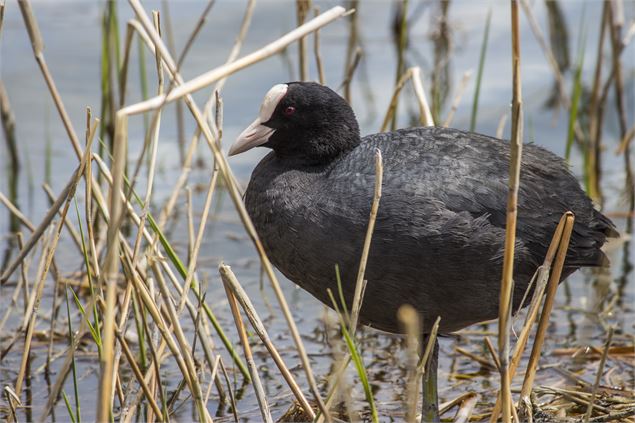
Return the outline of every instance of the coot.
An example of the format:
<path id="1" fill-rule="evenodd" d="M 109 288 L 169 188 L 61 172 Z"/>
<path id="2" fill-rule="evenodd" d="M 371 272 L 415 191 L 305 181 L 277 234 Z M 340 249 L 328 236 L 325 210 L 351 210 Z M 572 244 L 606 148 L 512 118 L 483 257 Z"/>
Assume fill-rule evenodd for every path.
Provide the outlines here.
<path id="1" fill-rule="evenodd" d="M 382 331 L 399 332 L 397 311 L 402 304 L 412 304 L 422 316 L 424 335 L 430 330 L 437 316 L 441 316 L 439 333 L 451 333 L 472 324 L 497 318 L 504 246 L 510 151 L 509 142 L 479 134 L 441 127 L 410 128 L 360 137 L 358 123 L 351 107 L 334 91 L 317 83 L 293 82 L 274 86 L 266 95 L 256 120 L 242 132 L 229 151 L 231 156 L 261 145 L 272 150 L 254 169 L 245 196 L 245 205 L 272 263 L 288 278 L 329 306 L 328 288 L 336 292 L 335 264 L 339 265 L 344 295 L 350 306 L 369 217 L 375 179 L 374 152 L 381 149 L 384 165 L 383 191 L 365 275 L 368 280 L 359 321 Z M 613 223 L 595 209 L 564 161 L 538 145 L 526 144 L 523 149 L 519 194 L 513 301 L 516 311 L 534 273 L 544 259 L 551 237 L 562 214 L 570 209 L 576 217 L 562 279 L 581 267 L 606 265 L 607 260 L 600 248 L 608 237 L 616 234 Z"/>

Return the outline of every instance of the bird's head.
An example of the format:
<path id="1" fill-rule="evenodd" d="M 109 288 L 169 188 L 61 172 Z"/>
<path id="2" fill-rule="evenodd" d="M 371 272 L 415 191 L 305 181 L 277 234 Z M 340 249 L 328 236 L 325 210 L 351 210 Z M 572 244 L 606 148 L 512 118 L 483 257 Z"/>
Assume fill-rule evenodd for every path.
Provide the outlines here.
<path id="1" fill-rule="evenodd" d="M 242 153 L 258 146 L 272 148 L 280 158 L 292 158 L 314 163 L 327 163 L 342 153 L 353 148 L 360 143 L 359 127 L 353 111 L 344 99 L 328 87 L 312 82 L 292 82 L 276 85 L 269 90 L 262 103 L 257 119 L 241 133 L 229 150 L 230 156 Z"/>

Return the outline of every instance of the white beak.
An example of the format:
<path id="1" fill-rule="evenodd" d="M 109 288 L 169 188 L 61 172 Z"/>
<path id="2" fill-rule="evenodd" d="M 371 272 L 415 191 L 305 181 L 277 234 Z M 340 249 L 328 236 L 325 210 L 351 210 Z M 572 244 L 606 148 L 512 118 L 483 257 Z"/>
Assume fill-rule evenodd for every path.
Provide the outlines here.
<path id="1" fill-rule="evenodd" d="M 262 124 L 260 117 L 258 117 L 255 121 L 246 128 L 238 137 L 229 149 L 228 155 L 231 156 L 242 153 L 267 142 L 269 138 L 275 130 Z"/>
<path id="2" fill-rule="evenodd" d="M 262 124 L 270 120 L 274 112 L 280 101 L 287 92 L 288 88 L 287 84 L 277 84 L 269 90 L 264 99 L 259 112 L 258 118 L 241 133 L 230 148 L 228 154 L 230 156 L 242 153 L 267 142 L 275 130 Z"/>

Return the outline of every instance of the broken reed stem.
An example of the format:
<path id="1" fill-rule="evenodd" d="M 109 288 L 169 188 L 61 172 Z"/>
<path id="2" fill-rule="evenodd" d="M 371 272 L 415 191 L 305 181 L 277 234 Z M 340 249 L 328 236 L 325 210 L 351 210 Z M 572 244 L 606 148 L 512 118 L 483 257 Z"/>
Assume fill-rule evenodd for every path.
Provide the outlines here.
<path id="1" fill-rule="evenodd" d="M 353 337 L 356 331 L 363 298 L 364 277 L 369 253 L 380 201 L 382 193 L 383 171 L 383 164 L 381 151 L 377 148 L 375 151 L 375 176 L 374 193 L 370 213 L 369 221 L 364 242 L 363 248 L 357 275 L 354 296 L 351 310 L 351 320 L 349 324 L 350 332 Z"/>
<path id="2" fill-rule="evenodd" d="M 82 253 L 82 249 L 80 237 L 72 223 L 67 216 L 64 220 L 64 224 L 70 237 L 80 253 Z M 42 187 L 46 195 L 51 203 L 55 202 L 56 197 L 51 188 L 47 183 L 43 183 Z M 61 212 L 57 214 L 61 216 Z"/>
<path id="3" fill-rule="evenodd" d="M 415 393 L 417 398 L 419 395 L 419 387 L 423 387 L 424 382 L 426 385 L 426 391 L 422 400 L 422 422 L 425 419 L 432 420 L 440 415 L 436 409 L 438 406 L 436 400 L 438 393 L 436 378 L 438 363 L 435 356 L 436 354 L 434 350 L 438 349 L 437 336 L 441 318 L 439 315 L 435 321 L 430 332 L 431 333 L 421 339 L 427 339 L 427 343 L 419 361 L 417 367 L 416 391 Z M 432 372 L 434 377 L 422 380 L 426 372 Z"/>
<path id="4" fill-rule="evenodd" d="M 411 67 L 403 74 L 395 86 L 395 88 L 387 111 L 381 126 L 380 132 L 385 132 L 396 111 L 400 93 L 408 79 L 412 79 L 413 88 L 417 98 L 420 111 L 420 121 L 423 126 L 434 126 L 434 121 L 423 88 L 420 76 L 420 67 Z"/>
<path id="5" fill-rule="evenodd" d="M 238 307 L 236 299 L 232 291 L 228 286 L 227 283 L 224 283 L 225 290 L 230 307 L 234 320 L 243 348 L 245 356 L 250 373 L 255 393 L 263 421 L 269 423 L 273 423 L 273 421 L 260 379 L 257 367 L 253 357 L 247 334 Z M 222 281 L 226 281 L 224 277 Z"/>
<path id="6" fill-rule="evenodd" d="M 34 231 L 15 259 L 8 265 L 5 271 L 0 278 L 0 283 L 5 283 L 37 243 L 45 231 L 49 226 L 68 197 L 73 187 L 76 183 L 74 182 L 77 176 L 77 169 L 69 181 L 50 208 L 42 221 Z M 0 200 L 13 212 L 13 210 L 9 206 L 10 202 L 2 196 L 0 196 Z M 14 215 L 25 217 L 14 207 L 12 208 L 20 214 L 16 214 Z"/>
<path id="7" fill-rule="evenodd" d="M 28 300 L 28 286 L 26 277 L 26 273 L 24 269 L 25 266 L 22 266 L 20 278 L 19 277 L 15 287 L 9 304 L 4 312 L 3 316 L 0 320 L 0 333 L 2 333 L 4 326 L 8 319 L 11 313 L 13 307 L 17 307 L 18 302 L 18 298 L 22 292 L 23 296 L 23 302 L 24 310 L 26 311 Z M 17 243 L 20 247 L 22 243 L 22 235 L 20 231 L 16 233 Z M 4 352 L 0 352 L 0 361 L 6 355 Z"/>
<path id="8" fill-rule="evenodd" d="M 475 394 L 471 392 L 467 392 L 462 394 L 455 398 L 439 405 L 439 414 L 442 415 L 454 407 L 460 404 L 468 399 Z"/>
<path id="9" fill-rule="evenodd" d="M 202 113 L 187 90 L 195 90 L 199 87 L 207 85 L 244 67 L 270 56 L 301 36 L 322 26 L 343 15 L 346 9 L 339 7 L 335 7 L 258 51 L 226 66 L 222 66 L 172 90 L 173 96 L 157 97 L 151 101 L 153 107 L 162 105 L 164 100 L 171 101 L 184 96 L 186 104 L 192 113 L 206 140 L 213 154 L 220 172 L 226 182 L 228 191 L 243 224 L 258 252 L 264 268 L 271 282 L 297 348 L 309 385 L 321 411 L 328 416 L 328 411 L 324 405 L 312 372 L 307 354 L 285 298 L 273 269 L 243 204 L 240 192 L 236 184 L 226 159 L 222 153 L 219 145 L 215 140 L 207 123 L 203 120 Z M 155 46 L 160 52 L 173 77 L 179 84 L 183 84 L 183 79 L 176 69 L 174 62 L 161 39 L 153 28 L 145 11 L 138 0 L 128 0 Z M 150 103 L 142 101 L 143 106 L 121 109 L 121 113 L 141 112 Z"/>
<path id="10" fill-rule="evenodd" d="M 439 315 L 436 319 L 428 336 L 428 341 L 426 345 L 422 355 L 417 365 L 418 373 L 420 378 L 426 370 L 426 366 L 428 362 L 436 341 L 437 339 L 438 330 L 441 319 Z M 420 385 L 417 380 L 417 387 Z"/>
<path id="11" fill-rule="evenodd" d="M 425 94 L 422 83 L 421 76 L 421 72 L 419 66 L 411 68 L 413 73 L 411 77 L 412 81 L 414 90 L 418 101 L 420 115 L 420 123 L 424 126 L 434 126 L 434 121 Z"/>
<path id="12" fill-rule="evenodd" d="M 584 423 L 588 423 L 593 411 L 593 405 L 595 401 L 597 390 L 601 380 L 603 373 L 606 361 L 612 340 L 614 329 L 613 327 L 610 327 L 604 349 L 602 353 L 601 358 L 599 363 L 595 381 L 592 388 L 591 397 L 584 418 Z"/>
<path id="13" fill-rule="evenodd" d="M 468 69 L 463 75 L 455 96 L 451 105 L 450 111 L 449 111 L 445 121 L 443 123 L 443 127 L 448 127 L 451 123 L 457 110 L 468 83 L 472 75 L 472 71 Z"/>
<path id="14" fill-rule="evenodd" d="M 500 363 L 499 358 L 491 341 L 489 337 L 487 336 L 486 336 L 484 341 L 490 355 L 494 363 L 494 365 L 497 371 L 500 372 Z M 510 372 L 510 380 L 512 376 L 513 378 L 512 372 Z"/>
<path id="15" fill-rule="evenodd" d="M 512 108 L 512 133 L 510 141 L 511 147 L 511 153 L 509 171 L 509 186 L 507 202 L 505 245 L 499 304 L 499 333 L 498 342 L 501 382 L 502 413 L 503 423 L 509 423 L 511 419 L 511 409 L 512 405 L 509 369 L 509 344 L 513 283 L 513 272 L 516 235 L 517 207 L 522 148 L 523 128 L 522 101 L 520 63 L 520 29 L 518 7 L 518 0 L 511 0 L 512 55 L 513 89 Z"/>
<path id="16" fill-rule="evenodd" d="M 565 222 L 562 237 L 558 247 L 557 254 L 553 270 L 550 277 L 547 288 L 547 292 L 535 337 L 520 395 L 520 406 L 530 412 L 532 408 L 525 408 L 530 404 L 530 400 L 529 396 L 531 392 L 538 362 L 540 357 L 548 324 L 556 293 L 562 272 L 575 219 L 573 213 L 567 212 L 565 215 Z"/>
<path id="17" fill-rule="evenodd" d="M 491 362 L 486 358 L 471 352 L 459 347 L 455 347 L 454 350 L 455 351 L 471 359 L 482 366 L 491 370 L 498 370 L 500 373 L 500 366 Z"/>
<path id="18" fill-rule="evenodd" d="M 473 411 L 477 403 L 479 396 L 474 393 L 468 393 L 468 396 L 464 398 L 456 415 L 454 419 L 454 423 L 464 423 L 469 422 Z"/>
<path id="19" fill-rule="evenodd" d="M 34 232 L 36 229 L 26 216 L 0 191 L 0 203 L 4 204 L 4 205 L 12 215 L 14 215 L 20 222 L 20 223 L 32 232 Z M 0 279 L 0 282 L 4 282 L 11 275 L 5 277 L 4 273 Z"/>
<path id="20" fill-rule="evenodd" d="M 18 177 L 20 169 L 20 161 L 15 133 L 15 117 L 10 104 L 8 95 L 1 79 L 0 80 L 0 123 L 2 127 L 9 155 L 8 168 L 8 190 L 9 198 L 17 202 Z M 16 222 L 16 218 L 14 214 L 10 219 L 9 227 L 11 232 L 17 231 L 19 226 Z M 4 9 L 4 5 L 0 5 L 0 38 L 3 18 L 2 14 Z"/>
<path id="21" fill-rule="evenodd" d="M 266 347 L 279 370 L 303 409 L 311 419 L 315 419 L 315 413 L 301 391 L 293 376 L 290 372 L 269 336 L 262 321 L 258 315 L 255 308 L 230 267 L 221 263 L 219 267 L 219 272 L 223 281 L 225 286 L 229 288 L 243 309 L 254 330 Z"/>
<path id="22" fill-rule="evenodd" d="M 565 213 L 561 218 L 555 230 L 542 266 L 537 270 L 538 275 L 533 297 L 524 324 L 513 351 L 509 372 L 510 381 L 514 376 L 523 354 L 532 328 L 538 314 L 542 298 L 551 270 L 553 261 L 560 245 L 567 221 L 567 216 L 571 213 Z M 501 397 L 499 393 L 493 410 L 490 419 L 490 423 L 496 423 L 501 410 Z M 500 369 L 500 361 L 498 365 Z"/>

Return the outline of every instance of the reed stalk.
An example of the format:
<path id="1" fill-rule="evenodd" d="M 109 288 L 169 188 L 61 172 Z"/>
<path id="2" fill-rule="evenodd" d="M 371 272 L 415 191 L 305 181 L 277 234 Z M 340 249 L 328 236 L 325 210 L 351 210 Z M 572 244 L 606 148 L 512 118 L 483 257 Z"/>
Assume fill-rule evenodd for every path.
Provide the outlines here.
<path id="1" fill-rule="evenodd" d="M 565 228 L 571 230 L 573 226 L 567 227 L 566 224 L 570 213 L 565 213 L 561 218 L 555 230 L 543 263 L 537 271 L 536 284 L 533 297 L 527 313 L 523 327 L 515 345 L 509 370 L 510 380 L 514 376 L 523 354 L 532 328 L 538 314 L 543 295 L 552 269 L 552 264 L 557 252 L 562 239 Z M 498 419 L 501 409 L 501 397 L 499 393 L 489 421 L 495 423 Z M 500 363 L 497 356 L 495 360 L 498 369 L 500 369 Z M 489 346 L 490 351 L 494 352 L 493 346 Z M 551 295 L 556 294 L 554 289 Z M 488 337 L 485 342 L 489 342 Z"/>
<path id="2" fill-rule="evenodd" d="M 520 401 L 521 409 L 524 409 L 526 413 L 532 411 L 528 405 L 530 401 L 529 397 L 535 377 L 536 369 L 541 353 L 543 345 L 551 311 L 553 306 L 555 295 L 562 272 L 575 219 L 573 213 L 567 212 L 565 215 L 565 222 L 562 237 L 559 244 L 553 270 L 549 279 L 547 287 L 547 292 L 535 337 L 520 395 Z"/>
<path id="3" fill-rule="evenodd" d="M 260 379 L 255 361 L 254 360 L 249 341 L 238 307 L 236 298 L 231 290 L 225 282 L 225 289 L 226 293 L 237 330 L 244 350 L 245 356 L 250 372 L 252 382 L 259 407 L 261 412 L 261 416 L 264 422 L 268 423 L 272 423 L 273 421 L 271 414 Z"/>
<path id="4" fill-rule="evenodd" d="M 512 119 L 511 154 L 509 170 L 509 188 L 507 200 L 505 243 L 499 305 L 499 333 L 498 342 L 501 382 L 502 415 L 504 423 L 511 423 L 511 392 L 509 368 L 509 346 L 510 324 L 513 287 L 513 272 L 516 237 L 517 209 L 522 148 L 523 130 L 522 97 L 520 67 L 520 29 L 518 7 L 518 0 L 511 0 L 511 7 L 513 96 L 512 101 Z"/>
<path id="5" fill-rule="evenodd" d="M 230 267 L 221 263 L 219 267 L 219 272 L 225 285 L 232 293 L 238 301 L 243 309 L 254 330 L 261 340 L 267 349 L 286 382 L 303 409 L 311 419 L 315 419 L 315 413 L 306 399 L 300 388 L 282 358 L 268 334 L 262 321 L 258 315 L 255 308 Z"/>
<path id="6" fill-rule="evenodd" d="M 185 158 L 185 144 L 186 140 L 185 129 L 185 120 L 183 106 L 183 101 L 177 101 L 175 110 L 177 131 L 177 142 L 179 150 L 180 162 L 182 164 Z M 176 51 L 173 27 L 168 0 L 162 0 L 161 4 L 165 25 L 165 30 L 167 37 L 168 47 L 172 55 L 176 56 Z M 120 106 L 124 106 L 122 102 Z"/>
<path id="7" fill-rule="evenodd" d="M 352 100 L 351 86 L 354 75 L 357 68 L 361 60 L 363 53 L 362 49 L 358 46 L 353 53 L 353 57 L 350 63 L 350 67 L 346 70 L 346 74 L 342 85 L 344 92 L 344 98 L 350 105 Z"/>
<path id="8" fill-rule="evenodd" d="M 382 192 L 383 172 L 383 163 L 381 151 L 376 148 L 375 155 L 375 179 L 373 199 L 371 205 L 370 215 L 361 256 L 357 275 L 353 301 L 351 311 L 351 316 L 349 332 L 354 335 L 356 331 L 363 298 L 364 277 L 373 234 Z"/>
<path id="9" fill-rule="evenodd" d="M 127 116 L 117 112 L 115 119 L 115 133 L 113 147 L 113 158 L 111 171 L 113 178 L 110 194 L 110 202 L 109 209 L 110 221 L 107 234 L 107 252 L 104 266 L 103 281 L 106 285 L 105 298 L 106 306 L 103 319 L 103 352 L 100 362 L 100 379 L 97 404 L 97 421 L 110 421 L 114 380 L 115 308 L 119 275 L 118 267 L 119 255 L 119 242 L 118 238 L 119 228 L 123 220 L 123 198 L 122 193 L 124 174 L 126 166 L 127 148 L 127 129 L 128 121 Z"/>
<path id="10" fill-rule="evenodd" d="M 1 79 L 0 82 L 0 124 L 2 125 L 4 136 L 6 142 L 9 155 L 8 171 L 8 195 L 12 202 L 17 203 L 18 178 L 21 166 L 17 146 L 15 117 L 11 108 L 8 95 Z M 12 214 L 10 218 L 10 230 L 17 233 L 19 226 L 19 222 L 15 214 Z M 2 17 L 0 14 L 0 36 L 1 34 Z"/>
<path id="11" fill-rule="evenodd" d="M 380 133 L 386 131 L 390 122 L 394 118 L 396 111 L 400 93 L 406 82 L 410 79 L 412 82 L 414 91 L 418 100 L 420 112 L 420 123 L 424 126 L 433 126 L 435 125 L 421 81 L 419 67 L 411 67 L 401 77 L 396 85 L 387 111 L 380 129 Z"/>
<path id="12" fill-rule="evenodd" d="M 586 412 L 584 416 L 584 423 L 588 423 L 592 414 L 593 410 L 593 405 L 596 398 L 597 391 L 603 374 L 606 361 L 611 344 L 614 332 L 614 328 L 610 326 L 608 333 L 607 338 L 601 357 L 596 375 L 595 381 L 592 388 L 591 397 Z"/>

